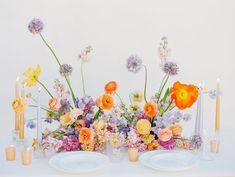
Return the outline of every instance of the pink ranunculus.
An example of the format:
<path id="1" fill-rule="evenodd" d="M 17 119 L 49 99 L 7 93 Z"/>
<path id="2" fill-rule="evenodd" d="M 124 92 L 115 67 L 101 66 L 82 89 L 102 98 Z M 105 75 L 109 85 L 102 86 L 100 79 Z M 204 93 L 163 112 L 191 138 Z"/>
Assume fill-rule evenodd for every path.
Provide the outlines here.
<path id="1" fill-rule="evenodd" d="M 77 117 L 83 114 L 83 111 L 81 109 L 75 108 L 70 112 L 70 113 L 73 118 L 76 119 L 77 119 Z"/>
<path id="2" fill-rule="evenodd" d="M 167 141 L 163 141 L 159 140 L 159 144 L 164 148 L 168 150 L 171 150 L 175 148 L 176 147 L 176 143 L 174 139 L 172 137 L 171 139 Z"/>
<path id="3" fill-rule="evenodd" d="M 167 141 L 171 139 L 173 135 L 171 130 L 167 128 L 159 130 L 158 134 L 157 134 L 159 139 L 164 142 Z"/>

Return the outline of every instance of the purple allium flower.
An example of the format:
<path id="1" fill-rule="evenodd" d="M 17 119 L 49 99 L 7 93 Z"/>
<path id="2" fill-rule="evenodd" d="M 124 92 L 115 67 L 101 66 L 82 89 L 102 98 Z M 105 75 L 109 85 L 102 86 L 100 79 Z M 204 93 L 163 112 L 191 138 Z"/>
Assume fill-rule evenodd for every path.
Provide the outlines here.
<path id="1" fill-rule="evenodd" d="M 43 30 L 44 25 L 42 21 L 39 19 L 35 18 L 31 20 L 28 26 L 28 30 L 33 34 L 37 34 L 42 32 L 41 31 Z"/>
<path id="2" fill-rule="evenodd" d="M 66 76 L 70 76 L 73 70 L 72 66 L 68 64 L 62 64 L 59 71 L 62 76 L 64 76 L 64 73 Z"/>
<path id="3" fill-rule="evenodd" d="M 202 139 L 200 135 L 192 135 L 194 136 L 190 137 L 190 143 L 189 141 L 190 148 L 195 149 L 199 149 L 202 145 Z"/>
<path id="4" fill-rule="evenodd" d="M 176 143 L 174 139 L 172 138 L 169 140 L 164 142 L 164 141 L 159 140 L 159 144 L 164 148 L 168 150 L 171 150 L 175 148 L 176 147 Z"/>
<path id="5" fill-rule="evenodd" d="M 26 126 L 28 128 L 32 129 L 36 127 L 36 125 L 34 121 L 29 121 Z"/>
<path id="6" fill-rule="evenodd" d="M 71 135 L 70 136 L 65 138 L 64 140 L 63 138 L 63 146 L 62 146 L 65 151 L 71 151 L 80 150 L 80 143 L 77 137 L 78 136 Z"/>
<path id="7" fill-rule="evenodd" d="M 131 55 L 127 60 L 126 66 L 129 71 L 135 73 L 139 72 L 142 66 L 142 61 L 138 56 L 132 55 Z"/>
<path id="8" fill-rule="evenodd" d="M 177 75 L 178 74 L 179 68 L 176 63 L 172 62 L 167 62 L 162 66 L 162 70 L 167 74 L 172 75 L 170 76 Z"/>

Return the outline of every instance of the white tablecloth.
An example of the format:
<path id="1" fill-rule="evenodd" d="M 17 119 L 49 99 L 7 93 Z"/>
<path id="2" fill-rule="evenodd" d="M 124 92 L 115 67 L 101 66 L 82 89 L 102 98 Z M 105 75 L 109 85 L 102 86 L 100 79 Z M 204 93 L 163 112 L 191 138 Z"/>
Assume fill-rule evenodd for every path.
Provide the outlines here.
<path id="1" fill-rule="evenodd" d="M 166 172 L 156 171 L 143 166 L 138 162 L 128 162 L 127 157 L 123 161 L 110 163 L 106 168 L 100 171 L 78 176 L 95 177 L 158 177 L 156 176 L 162 177 L 166 176 L 168 177 L 172 176 L 173 177 L 195 176 L 196 177 L 218 177 L 235 176 L 235 144 L 234 131 L 230 130 L 225 132 L 221 135 L 221 150 L 219 154 L 211 161 L 201 160 L 198 166 L 186 171 L 178 172 Z M 0 144 L 0 177 L 11 177 L 16 176 L 23 177 L 40 176 L 47 177 L 76 176 L 74 175 L 66 174 L 56 171 L 49 166 L 48 163 L 49 158 L 43 159 L 33 159 L 33 163 L 29 166 L 25 166 L 21 165 L 20 157 L 20 153 L 18 151 L 16 161 L 10 162 L 5 160 L 5 153 L 4 149 L 6 145 L 3 140 Z"/>

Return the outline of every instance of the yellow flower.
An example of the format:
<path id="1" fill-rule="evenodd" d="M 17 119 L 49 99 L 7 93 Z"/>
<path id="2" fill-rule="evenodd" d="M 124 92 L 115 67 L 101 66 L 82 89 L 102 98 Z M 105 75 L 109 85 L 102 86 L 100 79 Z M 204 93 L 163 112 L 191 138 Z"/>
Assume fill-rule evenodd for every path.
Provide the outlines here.
<path id="1" fill-rule="evenodd" d="M 93 151 L 95 146 L 93 145 L 95 144 L 91 143 L 89 144 L 82 144 L 81 146 L 82 150 L 87 151 Z"/>
<path id="2" fill-rule="evenodd" d="M 140 103 L 135 101 L 131 103 L 130 108 L 133 112 L 138 111 L 138 110 L 140 107 Z"/>
<path id="3" fill-rule="evenodd" d="M 105 126 L 105 125 L 104 121 L 101 120 L 100 122 L 99 120 L 95 126 L 96 129 L 99 133 Z"/>
<path id="4" fill-rule="evenodd" d="M 36 69 L 32 68 L 31 67 L 27 69 L 28 70 L 23 73 L 23 74 L 26 78 L 26 79 L 22 81 L 22 84 L 29 87 L 35 86 L 37 82 L 39 76 L 41 72 L 41 69 L 39 64 Z"/>
<path id="5" fill-rule="evenodd" d="M 170 130 L 171 130 L 173 135 L 176 136 L 181 134 L 182 132 L 182 126 L 177 124 L 173 124 L 175 125 L 171 125 Z"/>
<path id="6" fill-rule="evenodd" d="M 145 144 L 149 144 L 155 139 L 154 136 L 155 135 L 153 135 L 147 134 L 149 135 L 144 135 L 143 137 L 143 141 Z"/>
<path id="7" fill-rule="evenodd" d="M 76 121 L 75 120 L 71 115 L 70 113 L 67 113 L 63 115 L 60 117 L 60 122 L 62 126 L 67 126 L 72 124 Z"/>
<path id="8" fill-rule="evenodd" d="M 159 145 L 158 141 L 155 140 L 153 141 L 149 144 L 148 145 L 148 150 L 154 150 L 158 148 L 159 148 L 160 145 Z"/>
<path id="9" fill-rule="evenodd" d="M 26 108 L 27 104 L 25 100 L 26 99 L 20 98 L 16 98 L 12 103 L 12 107 L 15 112 L 19 113 L 24 112 L 24 111 Z"/>
<path id="10" fill-rule="evenodd" d="M 142 102 L 143 98 L 143 94 L 141 92 L 137 91 L 136 91 L 132 93 L 131 94 L 131 100 L 134 102 Z"/>
<path id="11" fill-rule="evenodd" d="M 151 128 L 151 122 L 150 124 L 149 120 L 145 119 L 141 119 L 137 122 L 136 126 L 137 132 L 142 135 L 146 135 L 150 134 Z"/>

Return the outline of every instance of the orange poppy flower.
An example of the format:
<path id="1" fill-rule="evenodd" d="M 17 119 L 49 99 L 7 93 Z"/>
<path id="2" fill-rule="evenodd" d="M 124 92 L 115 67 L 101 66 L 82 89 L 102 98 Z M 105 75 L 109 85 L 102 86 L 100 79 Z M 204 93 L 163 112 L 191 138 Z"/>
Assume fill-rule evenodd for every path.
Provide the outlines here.
<path id="1" fill-rule="evenodd" d="M 93 134 L 92 130 L 88 128 L 83 127 L 80 131 L 79 134 L 79 141 L 84 144 L 90 144 L 93 140 L 94 135 Z"/>
<path id="2" fill-rule="evenodd" d="M 175 82 L 170 92 L 171 94 L 171 99 L 174 100 L 177 107 L 182 110 L 186 108 L 187 108 L 191 107 L 196 100 L 197 100 L 198 96 L 198 90 L 196 86 L 192 85 L 181 84 L 178 80 L 177 82 Z"/>
<path id="3" fill-rule="evenodd" d="M 106 93 L 109 94 L 114 94 L 116 92 L 117 88 L 118 87 L 117 82 L 113 81 L 111 81 L 107 83 L 104 88 Z"/>
<path id="4" fill-rule="evenodd" d="M 144 112 L 147 116 L 151 117 L 151 118 L 156 116 L 158 111 L 157 109 L 157 105 L 156 104 L 152 102 L 149 102 L 145 104 L 144 108 Z"/>
<path id="5" fill-rule="evenodd" d="M 103 95 L 97 99 L 96 103 L 99 108 L 102 109 L 108 110 L 112 108 L 114 103 L 113 104 L 113 99 L 110 95 L 106 94 Z"/>

